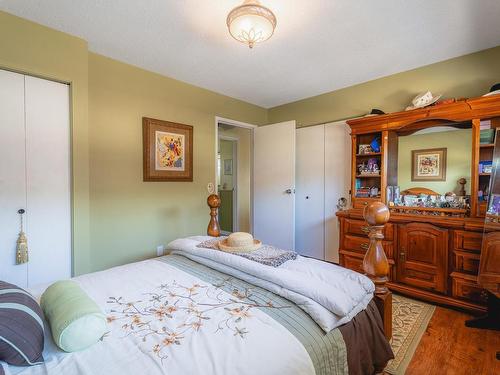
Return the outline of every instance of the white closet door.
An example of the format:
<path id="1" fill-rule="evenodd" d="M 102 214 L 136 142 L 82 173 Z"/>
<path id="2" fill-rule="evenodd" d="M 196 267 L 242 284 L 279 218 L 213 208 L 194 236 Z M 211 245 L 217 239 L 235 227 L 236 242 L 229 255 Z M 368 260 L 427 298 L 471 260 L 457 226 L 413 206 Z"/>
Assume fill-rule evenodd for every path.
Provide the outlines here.
<path id="1" fill-rule="evenodd" d="M 254 130 L 254 183 L 253 196 L 254 204 L 253 217 L 254 223 L 253 227 L 255 236 L 264 242 L 285 249 L 294 249 L 295 235 L 295 201 L 294 197 L 295 181 L 295 138 L 296 134 L 295 121 L 288 121 L 259 127 Z"/>
<path id="2" fill-rule="evenodd" d="M 346 123 L 344 121 L 327 124 L 325 126 L 325 246 L 326 260 L 336 262 L 340 261 L 338 252 L 339 244 L 339 227 L 336 215 L 338 199 L 344 197 L 349 200 L 349 194 L 351 163 L 351 139 L 349 133 L 349 129 Z"/>
<path id="3" fill-rule="evenodd" d="M 28 266 L 28 286 L 71 277 L 71 216 L 70 193 L 70 134 L 69 91 L 68 85 L 27 76 L 25 77 L 26 96 L 25 101 L 26 105 L 27 191 L 27 230 L 30 259 Z"/>
<path id="4" fill-rule="evenodd" d="M 324 203 L 325 185 L 324 173 L 325 163 L 325 129 L 324 125 L 315 126 L 297 129 L 296 138 L 297 151 L 296 172 L 296 251 L 301 254 L 319 259 L 325 259 L 324 244 L 324 238 L 325 230 L 324 223 L 325 207 Z"/>
<path id="5" fill-rule="evenodd" d="M 16 241 L 20 228 L 18 210 L 26 207 L 25 170 L 25 139 L 24 116 L 24 75 L 0 70 L 0 279 L 23 287 L 27 287 L 27 264 L 15 265 Z"/>

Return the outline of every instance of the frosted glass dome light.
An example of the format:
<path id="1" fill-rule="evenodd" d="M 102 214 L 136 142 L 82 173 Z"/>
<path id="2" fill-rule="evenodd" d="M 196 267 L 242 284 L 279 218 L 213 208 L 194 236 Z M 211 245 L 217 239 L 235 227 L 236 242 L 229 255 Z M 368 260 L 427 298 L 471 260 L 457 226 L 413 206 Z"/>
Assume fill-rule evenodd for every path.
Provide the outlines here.
<path id="1" fill-rule="evenodd" d="M 241 42 L 247 44 L 251 49 L 257 43 L 268 40 L 273 34 L 277 23 L 276 18 L 271 10 L 261 5 L 258 0 L 245 0 L 243 4 L 231 10 L 227 17 L 227 25 L 230 33 L 233 38 Z"/>

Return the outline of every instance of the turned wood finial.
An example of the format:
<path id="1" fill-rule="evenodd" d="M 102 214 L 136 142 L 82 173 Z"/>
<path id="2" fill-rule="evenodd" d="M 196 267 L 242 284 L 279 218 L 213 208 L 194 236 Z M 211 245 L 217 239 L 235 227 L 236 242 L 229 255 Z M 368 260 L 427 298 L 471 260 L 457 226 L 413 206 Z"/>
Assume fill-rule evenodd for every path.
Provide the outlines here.
<path id="1" fill-rule="evenodd" d="M 369 225 L 368 228 L 368 236 L 370 240 L 369 246 L 363 261 L 363 268 L 366 273 L 372 280 L 375 284 L 376 288 L 376 293 L 383 293 L 387 291 L 386 282 L 388 281 L 389 265 L 387 258 L 382 245 L 382 241 L 384 237 L 383 232 L 384 225 L 389 221 L 390 213 L 388 207 L 384 204 L 380 202 L 374 202 L 365 207 L 364 212 L 364 218 Z"/>
<path id="2" fill-rule="evenodd" d="M 215 237 L 220 237 L 220 229 L 217 216 L 217 211 L 220 206 L 221 201 L 218 195 L 212 193 L 207 199 L 207 203 L 210 208 L 210 217 L 211 215 L 210 221 L 208 225 L 207 231 L 207 235 Z"/>
<path id="3" fill-rule="evenodd" d="M 363 260 L 363 268 L 366 274 L 373 282 L 375 286 L 376 303 L 383 319 L 384 331 L 387 338 L 390 339 L 392 335 L 392 295 L 386 285 L 388 281 L 389 269 L 389 264 L 382 245 L 384 225 L 387 223 L 390 217 L 390 212 L 387 206 L 380 202 L 374 202 L 365 207 L 364 212 L 364 217 L 368 225 L 368 236 L 370 240 L 369 246 Z"/>

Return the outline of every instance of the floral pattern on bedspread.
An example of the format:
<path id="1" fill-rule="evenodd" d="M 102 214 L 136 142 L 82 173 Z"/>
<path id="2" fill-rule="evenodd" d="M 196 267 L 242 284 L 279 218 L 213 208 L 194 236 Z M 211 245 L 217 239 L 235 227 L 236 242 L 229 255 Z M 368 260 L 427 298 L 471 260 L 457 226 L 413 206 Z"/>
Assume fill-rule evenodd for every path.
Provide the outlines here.
<path id="1" fill-rule="evenodd" d="M 133 334 L 138 338 L 162 361 L 168 357 L 169 350 L 177 345 L 181 345 L 191 335 L 195 335 L 203 330 L 215 328 L 214 334 L 229 330 L 235 338 L 244 339 L 246 335 L 250 334 L 245 325 L 246 320 L 254 317 L 253 310 L 257 308 L 274 309 L 282 309 L 292 307 L 286 305 L 278 306 L 270 300 L 263 303 L 253 298 L 252 288 L 240 287 L 232 284 L 233 278 L 228 277 L 211 284 L 199 284 L 183 285 L 175 281 L 161 285 L 154 290 L 143 294 L 144 298 L 137 300 L 127 300 L 122 297 L 110 296 L 107 302 L 110 307 L 108 311 L 107 319 L 113 330 L 121 330 L 124 338 Z M 210 320 L 215 320 L 216 325 L 205 324 Z M 225 290 L 233 290 L 226 294 Z"/>

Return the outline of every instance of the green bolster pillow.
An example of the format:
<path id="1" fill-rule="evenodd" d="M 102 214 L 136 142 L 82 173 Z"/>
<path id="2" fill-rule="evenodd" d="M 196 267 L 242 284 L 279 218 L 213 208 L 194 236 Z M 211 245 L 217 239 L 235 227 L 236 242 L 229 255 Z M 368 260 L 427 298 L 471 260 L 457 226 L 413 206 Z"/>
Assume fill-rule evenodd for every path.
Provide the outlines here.
<path id="1" fill-rule="evenodd" d="M 55 282 L 44 292 L 41 298 L 41 306 L 46 318 L 49 323 L 54 341 L 58 347 L 67 352 L 73 352 L 82 350 L 89 347 L 100 340 L 107 331 L 106 324 L 106 317 L 95 302 L 86 294 L 76 282 L 68 280 Z"/>

